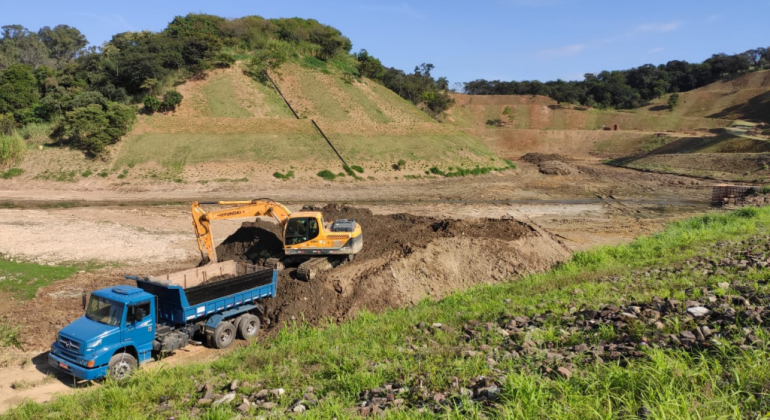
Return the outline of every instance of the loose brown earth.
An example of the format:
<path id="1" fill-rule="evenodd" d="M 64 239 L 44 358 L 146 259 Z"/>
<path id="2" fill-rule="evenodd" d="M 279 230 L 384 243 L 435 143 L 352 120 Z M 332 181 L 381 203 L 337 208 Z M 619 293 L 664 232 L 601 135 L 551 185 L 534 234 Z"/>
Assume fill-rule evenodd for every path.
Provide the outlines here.
<path id="1" fill-rule="evenodd" d="M 340 321 L 362 309 L 376 312 L 415 303 L 425 297 L 440 298 L 453 291 L 477 284 L 498 282 L 517 275 L 544 270 L 569 256 L 569 251 L 551 235 L 512 218 L 463 220 L 434 218 L 403 213 L 388 215 L 375 215 L 367 209 L 335 205 L 328 205 L 321 208 L 306 208 L 321 211 L 327 220 L 353 219 L 363 226 L 365 246 L 352 262 L 326 272 L 307 283 L 294 279 L 294 269 L 285 270 L 280 273 L 277 297 L 267 302 L 267 314 L 274 326 L 300 318 L 312 324 L 330 318 Z M 261 263 L 265 258 L 281 252 L 280 232 L 275 224 L 263 222 L 247 222 L 216 249 L 220 259 L 235 259 Z"/>

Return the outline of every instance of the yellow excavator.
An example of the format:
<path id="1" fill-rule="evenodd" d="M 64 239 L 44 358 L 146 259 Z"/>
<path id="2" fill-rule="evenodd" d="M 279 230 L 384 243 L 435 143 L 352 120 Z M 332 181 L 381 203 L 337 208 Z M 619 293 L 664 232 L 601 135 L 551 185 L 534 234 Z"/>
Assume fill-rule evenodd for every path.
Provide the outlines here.
<path id="1" fill-rule="evenodd" d="M 328 224 L 324 222 L 323 214 L 315 211 L 291 212 L 283 205 L 269 199 L 258 199 L 249 201 L 194 202 L 191 208 L 193 223 L 200 251 L 205 263 L 214 263 L 218 262 L 210 221 L 225 219 L 249 218 L 261 216 L 273 217 L 277 221 L 282 230 L 283 253 L 270 258 L 264 263 L 267 267 L 281 270 L 288 266 L 298 264 L 296 274 L 298 278 L 307 281 L 315 277 L 318 273 L 332 268 L 352 259 L 363 248 L 363 235 L 360 225 L 354 220 L 341 219 Z M 230 206 L 220 210 L 206 212 L 200 205 L 217 205 Z"/>

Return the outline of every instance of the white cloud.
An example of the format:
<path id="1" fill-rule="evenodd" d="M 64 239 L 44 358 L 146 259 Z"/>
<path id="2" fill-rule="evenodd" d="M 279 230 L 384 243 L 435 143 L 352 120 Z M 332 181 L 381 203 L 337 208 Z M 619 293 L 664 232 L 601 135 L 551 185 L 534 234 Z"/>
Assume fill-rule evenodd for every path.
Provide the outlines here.
<path id="1" fill-rule="evenodd" d="M 538 51 L 538 56 L 548 58 L 562 57 L 569 56 L 573 56 L 578 54 L 586 48 L 586 44 L 575 44 L 548 49 Z"/>
<path id="2" fill-rule="evenodd" d="M 649 54 L 653 54 L 661 52 L 665 50 L 665 48 L 659 47 L 658 48 L 654 48 L 648 51 Z"/>
<path id="3" fill-rule="evenodd" d="M 383 12 L 397 14 L 413 19 L 424 20 L 424 17 L 421 13 L 405 3 L 398 5 L 388 5 L 366 6 L 361 6 L 362 9 L 377 12 Z"/>
<path id="4" fill-rule="evenodd" d="M 661 23 L 651 23 L 638 25 L 635 29 L 635 32 L 642 33 L 647 32 L 660 33 L 664 33 L 673 31 L 677 29 L 682 26 L 682 22 L 674 21 L 675 22 Z"/>

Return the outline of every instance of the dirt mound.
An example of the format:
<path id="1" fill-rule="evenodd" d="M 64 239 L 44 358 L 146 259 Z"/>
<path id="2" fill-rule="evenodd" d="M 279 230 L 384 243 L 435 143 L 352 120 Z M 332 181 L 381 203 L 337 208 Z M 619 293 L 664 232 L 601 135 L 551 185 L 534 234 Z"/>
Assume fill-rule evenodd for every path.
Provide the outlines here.
<path id="1" fill-rule="evenodd" d="M 275 325 L 298 320 L 315 323 L 328 319 L 342 320 L 362 309 L 377 311 L 416 303 L 425 297 L 440 298 L 454 291 L 478 284 L 504 281 L 514 276 L 543 270 L 569 257 L 569 252 L 548 234 L 513 219 L 489 219 L 467 220 L 440 219 L 408 214 L 376 215 L 366 209 L 335 205 L 328 205 L 323 208 L 307 207 L 302 210 L 320 210 L 327 221 L 338 219 L 354 219 L 361 225 L 364 233 L 364 248 L 353 261 L 327 272 L 307 283 L 294 278 L 294 268 L 280 272 L 277 297 L 266 302 L 267 315 Z M 248 260 L 258 263 L 281 250 L 277 225 L 263 222 L 248 222 L 217 249 L 220 259 Z"/>
<path id="2" fill-rule="evenodd" d="M 539 164 L 539 171 L 544 174 L 549 175 L 569 175 L 576 172 L 575 168 L 570 165 L 560 161 L 554 160 L 549 160 Z"/>
<path id="3" fill-rule="evenodd" d="M 552 154 L 538 153 L 528 153 L 522 156 L 519 160 L 529 163 L 537 165 L 547 161 L 555 161 L 564 162 L 568 160 L 568 159 L 558 154 Z"/>

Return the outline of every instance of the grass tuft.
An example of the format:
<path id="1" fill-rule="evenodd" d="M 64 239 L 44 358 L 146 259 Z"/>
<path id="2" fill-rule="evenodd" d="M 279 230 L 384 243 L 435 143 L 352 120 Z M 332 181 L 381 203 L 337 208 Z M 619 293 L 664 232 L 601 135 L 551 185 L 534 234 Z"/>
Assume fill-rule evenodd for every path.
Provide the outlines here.
<path id="1" fill-rule="evenodd" d="M 316 175 L 328 181 L 332 181 L 337 178 L 338 175 L 336 175 L 332 172 L 328 170 L 323 170 L 319 172 Z"/>

